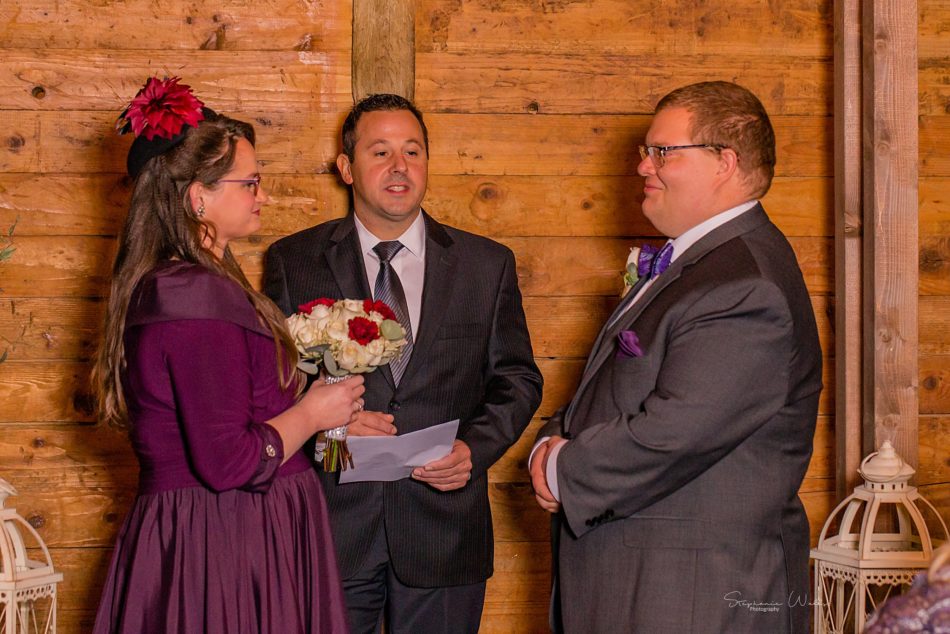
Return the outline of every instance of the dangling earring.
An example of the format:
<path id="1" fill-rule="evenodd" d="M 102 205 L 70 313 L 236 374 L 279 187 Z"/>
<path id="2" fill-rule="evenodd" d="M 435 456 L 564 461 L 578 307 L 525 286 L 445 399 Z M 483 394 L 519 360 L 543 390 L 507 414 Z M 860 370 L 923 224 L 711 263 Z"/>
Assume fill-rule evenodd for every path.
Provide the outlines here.
<path id="1" fill-rule="evenodd" d="M 205 207 L 203 203 L 201 203 L 196 211 L 196 215 L 200 218 L 204 216 L 205 214 Z"/>

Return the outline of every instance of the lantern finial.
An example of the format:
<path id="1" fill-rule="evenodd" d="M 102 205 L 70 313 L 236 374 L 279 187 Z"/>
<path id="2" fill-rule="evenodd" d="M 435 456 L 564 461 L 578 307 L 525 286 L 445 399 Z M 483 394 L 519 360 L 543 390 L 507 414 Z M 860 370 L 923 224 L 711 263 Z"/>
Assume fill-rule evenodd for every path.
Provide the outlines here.
<path id="1" fill-rule="evenodd" d="M 0 509 L 4 508 L 4 503 L 6 498 L 12 496 L 16 496 L 17 492 L 15 488 L 8 482 L 0 477 Z"/>
<path id="2" fill-rule="evenodd" d="M 870 454 L 863 460 L 858 470 L 859 474 L 870 483 L 888 483 L 907 482 L 915 472 L 913 468 L 903 461 L 889 441 L 885 440 L 878 451 Z"/>

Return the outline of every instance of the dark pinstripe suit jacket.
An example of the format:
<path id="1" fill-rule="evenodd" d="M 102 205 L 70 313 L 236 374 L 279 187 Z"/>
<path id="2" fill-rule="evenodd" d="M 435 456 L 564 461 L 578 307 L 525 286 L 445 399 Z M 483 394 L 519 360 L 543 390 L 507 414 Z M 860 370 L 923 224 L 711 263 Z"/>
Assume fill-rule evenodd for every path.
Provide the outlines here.
<path id="1" fill-rule="evenodd" d="M 821 355 L 812 306 L 792 248 L 758 205 L 707 234 L 683 253 L 617 322 L 601 334 L 567 415 L 554 415 L 541 434 L 567 433 L 572 437 L 558 456 L 557 473 L 562 509 L 558 548 L 561 610 L 567 632 L 732 633 L 807 633 L 809 523 L 797 494 L 810 459 L 821 383 Z M 618 355 L 617 333 L 624 329 L 637 332 L 643 356 Z"/>
<path id="2" fill-rule="evenodd" d="M 341 572 L 345 580 L 355 574 L 366 555 L 380 522 L 385 522 L 394 573 L 405 584 L 418 587 L 436 587 L 485 581 L 493 572 L 493 536 L 487 489 L 487 469 L 519 438 L 540 403 L 542 378 L 535 364 L 518 287 L 513 254 L 507 248 L 485 238 L 444 226 L 424 214 L 426 233 L 425 277 L 420 321 L 411 358 L 399 386 L 395 387 L 388 366 L 366 376 L 365 409 L 392 413 L 399 433 L 410 432 L 457 418 L 461 421 L 458 437 L 470 446 L 473 465 L 472 480 L 462 489 L 444 493 L 409 478 L 391 483 L 336 484 L 337 475 L 319 472 L 325 487 Z M 314 298 L 365 298 L 371 295 L 352 213 L 345 218 L 328 222 L 279 240 L 268 250 L 264 290 L 286 314 Z"/>

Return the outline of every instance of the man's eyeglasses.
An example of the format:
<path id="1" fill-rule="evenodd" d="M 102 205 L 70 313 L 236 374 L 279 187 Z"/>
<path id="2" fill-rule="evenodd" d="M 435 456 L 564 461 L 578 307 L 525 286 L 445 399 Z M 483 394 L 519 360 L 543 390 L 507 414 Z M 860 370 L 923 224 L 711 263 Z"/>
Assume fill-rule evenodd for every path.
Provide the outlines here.
<path id="1" fill-rule="evenodd" d="M 240 183 L 245 185 L 252 194 L 256 196 L 260 188 L 262 177 L 259 175 L 254 178 L 248 179 L 220 179 L 216 182 L 223 183 Z"/>
<path id="2" fill-rule="evenodd" d="M 726 146 L 707 144 L 693 144 L 689 145 L 663 146 L 653 146 L 639 145 L 638 148 L 642 161 L 649 156 L 656 168 L 662 168 L 665 164 L 666 156 L 668 152 L 675 150 L 698 148 L 710 149 L 720 151 Z"/>

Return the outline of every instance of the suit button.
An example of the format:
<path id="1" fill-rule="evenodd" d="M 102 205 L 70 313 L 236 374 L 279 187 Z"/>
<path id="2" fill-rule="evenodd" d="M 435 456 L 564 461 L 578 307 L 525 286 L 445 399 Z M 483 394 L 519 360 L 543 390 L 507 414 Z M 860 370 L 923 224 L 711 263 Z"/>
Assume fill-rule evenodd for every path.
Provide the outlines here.
<path id="1" fill-rule="evenodd" d="M 585 526 L 586 524 L 589 528 L 590 527 L 594 525 L 594 523 L 593 519 L 589 519 L 585 521 Z"/>
<path id="2" fill-rule="evenodd" d="M 400 403 L 397 401 L 391 401 L 389 404 L 389 410 L 394 412 L 399 411 L 400 407 Z"/>

